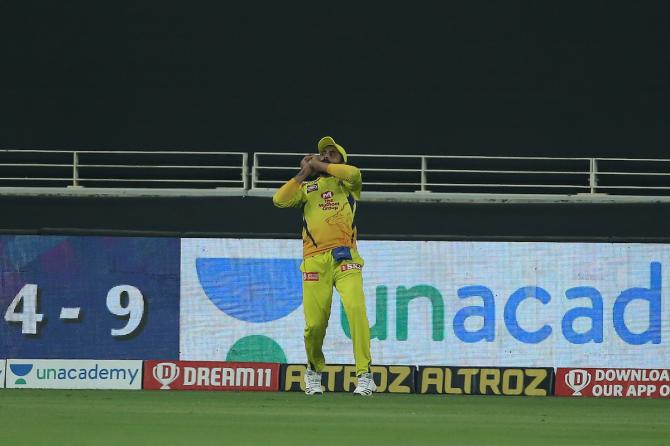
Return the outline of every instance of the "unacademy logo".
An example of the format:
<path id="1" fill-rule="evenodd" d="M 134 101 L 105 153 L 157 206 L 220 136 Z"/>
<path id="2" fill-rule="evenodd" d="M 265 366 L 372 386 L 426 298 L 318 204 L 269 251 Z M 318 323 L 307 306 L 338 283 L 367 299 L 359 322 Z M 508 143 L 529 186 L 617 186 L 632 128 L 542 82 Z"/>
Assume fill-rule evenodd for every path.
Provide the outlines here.
<path id="1" fill-rule="evenodd" d="M 10 368 L 13 374 L 19 377 L 15 382 L 15 384 L 20 385 L 25 385 L 26 383 L 25 379 L 20 377 L 24 377 L 31 372 L 33 368 L 33 364 L 10 364 Z"/>
<path id="2" fill-rule="evenodd" d="M 117 380 L 128 381 L 132 385 L 140 372 L 139 368 L 112 368 L 104 367 L 97 363 L 92 367 L 74 367 L 68 368 L 62 367 L 54 368 L 38 367 L 36 370 L 36 378 L 39 380 L 67 380 L 71 381 L 80 380 Z"/>
<path id="3" fill-rule="evenodd" d="M 224 313 L 241 321 L 260 323 L 281 319 L 296 310 L 302 304 L 302 286 L 299 268 L 301 259 L 292 259 L 218 258 L 197 258 L 196 269 L 200 283 L 208 298 Z"/>

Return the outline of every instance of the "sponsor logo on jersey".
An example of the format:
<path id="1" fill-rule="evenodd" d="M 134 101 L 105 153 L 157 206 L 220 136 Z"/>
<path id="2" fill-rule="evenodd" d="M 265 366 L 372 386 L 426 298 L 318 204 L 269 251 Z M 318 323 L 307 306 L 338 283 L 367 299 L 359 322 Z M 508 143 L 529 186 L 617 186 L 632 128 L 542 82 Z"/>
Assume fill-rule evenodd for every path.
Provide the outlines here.
<path id="1" fill-rule="evenodd" d="M 303 275 L 303 280 L 306 281 L 319 281 L 319 273 L 317 272 L 304 272 Z"/>
<path id="2" fill-rule="evenodd" d="M 334 191 L 326 191 L 321 194 L 321 196 L 324 201 L 318 204 L 319 208 L 324 211 L 339 210 L 340 204 L 338 201 L 334 201 L 333 196 L 334 198 Z"/>
<path id="3" fill-rule="evenodd" d="M 341 271 L 356 270 L 362 270 L 362 265 L 357 263 L 350 263 L 346 264 L 342 264 L 340 267 Z"/>
<path id="4" fill-rule="evenodd" d="M 308 184 L 306 188 L 307 193 L 309 193 L 318 190 L 318 184 Z"/>

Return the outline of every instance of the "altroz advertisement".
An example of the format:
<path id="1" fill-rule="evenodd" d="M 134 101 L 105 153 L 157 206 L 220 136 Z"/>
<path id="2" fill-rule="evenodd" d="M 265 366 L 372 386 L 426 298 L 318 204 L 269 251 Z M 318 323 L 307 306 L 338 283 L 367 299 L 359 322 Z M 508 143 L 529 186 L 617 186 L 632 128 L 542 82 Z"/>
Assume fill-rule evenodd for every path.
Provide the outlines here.
<path id="1" fill-rule="evenodd" d="M 377 393 L 415 393 L 415 367 L 402 365 L 375 365 L 370 368 L 377 387 Z M 327 392 L 353 392 L 357 384 L 356 369 L 354 365 L 327 365 L 322 372 L 322 385 Z M 280 391 L 305 391 L 304 374 L 307 367 L 303 364 L 287 364 L 282 367 Z"/>
<path id="2" fill-rule="evenodd" d="M 472 367 L 422 366 L 418 368 L 416 383 L 417 387 L 417 393 L 424 394 L 481 395 L 506 395 L 547 396 L 552 394 L 552 388 L 554 373 L 554 368 Z"/>

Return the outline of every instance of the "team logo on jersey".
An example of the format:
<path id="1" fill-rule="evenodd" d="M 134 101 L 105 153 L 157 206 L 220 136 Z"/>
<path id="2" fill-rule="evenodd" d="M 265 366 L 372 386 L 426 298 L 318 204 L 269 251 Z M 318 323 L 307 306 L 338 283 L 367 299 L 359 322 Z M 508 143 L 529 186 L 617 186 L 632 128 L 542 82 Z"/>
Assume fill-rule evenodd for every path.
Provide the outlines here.
<path id="1" fill-rule="evenodd" d="M 309 193 L 318 190 L 318 184 L 310 184 L 309 186 L 308 184 L 306 190 L 308 194 Z"/>
<path id="2" fill-rule="evenodd" d="M 322 192 L 321 197 L 326 200 L 331 199 L 332 199 L 334 194 L 333 193 L 332 191 L 327 191 L 323 193 Z"/>
<path id="3" fill-rule="evenodd" d="M 357 263 L 350 263 L 346 264 L 342 264 L 340 267 L 341 271 L 356 270 L 362 270 L 362 265 Z"/>
<path id="4" fill-rule="evenodd" d="M 303 275 L 303 280 L 306 281 L 319 281 L 319 273 L 317 272 L 304 272 Z"/>

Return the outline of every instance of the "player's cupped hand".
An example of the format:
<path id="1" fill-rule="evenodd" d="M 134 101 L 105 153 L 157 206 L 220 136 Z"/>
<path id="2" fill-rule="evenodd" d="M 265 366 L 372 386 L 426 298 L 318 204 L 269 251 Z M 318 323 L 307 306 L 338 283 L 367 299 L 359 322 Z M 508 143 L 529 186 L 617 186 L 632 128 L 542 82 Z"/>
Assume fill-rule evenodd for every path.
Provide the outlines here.
<path id="1" fill-rule="evenodd" d="M 313 168 L 310 164 L 309 161 L 316 155 L 309 154 L 304 156 L 300 162 L 300 168 L 305 171 L 311 174 L 313 173 Z"/>

